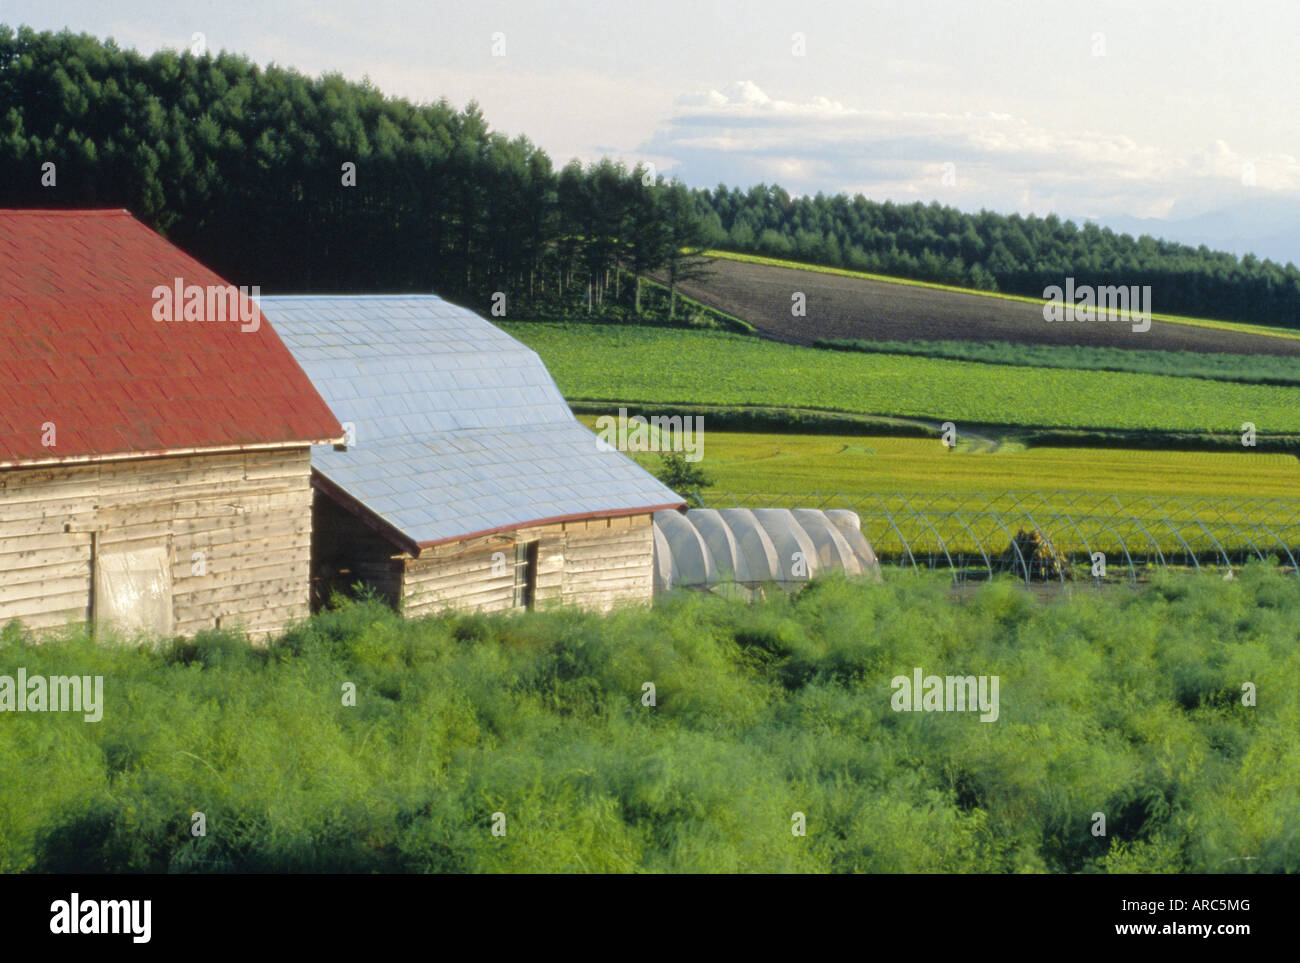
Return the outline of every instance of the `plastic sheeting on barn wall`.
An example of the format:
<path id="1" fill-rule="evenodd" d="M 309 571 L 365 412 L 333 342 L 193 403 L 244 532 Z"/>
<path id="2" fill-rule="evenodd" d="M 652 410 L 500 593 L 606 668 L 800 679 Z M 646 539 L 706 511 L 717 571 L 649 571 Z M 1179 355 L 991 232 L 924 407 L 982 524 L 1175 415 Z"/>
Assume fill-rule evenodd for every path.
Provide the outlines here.
<path id="1" fill-rule="evenodd" d="M 94 563 L 94 612 L 95 622 L 128 632 L 144 632 L 166 635 L 172 631 L 172 573 L 169 549 L 165 544 L 147 545 L 128 543 L 115 547 L 102 547 L 97 551 Z"/>
<path id="2" fill-rule="evenodd" d="M 790 509 L 698 508 L 687 511 L 661 510 L 654 514 L 655 592 L 661 593 L 677 587 L 711 589 L 729 584 L 752 590 L 773 584 L 788 588 L 801 584 L 820 573 L 835 571 L 881 579 L 879 565 L 868 540 L 862 535 L 858 514 L 845 510 Z"/>

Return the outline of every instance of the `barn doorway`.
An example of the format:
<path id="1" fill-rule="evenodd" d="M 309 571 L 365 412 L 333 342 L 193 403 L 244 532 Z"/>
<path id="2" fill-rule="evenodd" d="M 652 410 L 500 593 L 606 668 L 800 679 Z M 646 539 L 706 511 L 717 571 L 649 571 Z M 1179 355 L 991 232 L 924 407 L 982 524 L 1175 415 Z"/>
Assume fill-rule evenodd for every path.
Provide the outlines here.
<path id="1" fill-rule="evenodd" d="M 514 601 L 515 608 L 533 609 L 535 604 L 538 570 L 539 548 L 540 544 L 538 540 L 516 542 Z"/>

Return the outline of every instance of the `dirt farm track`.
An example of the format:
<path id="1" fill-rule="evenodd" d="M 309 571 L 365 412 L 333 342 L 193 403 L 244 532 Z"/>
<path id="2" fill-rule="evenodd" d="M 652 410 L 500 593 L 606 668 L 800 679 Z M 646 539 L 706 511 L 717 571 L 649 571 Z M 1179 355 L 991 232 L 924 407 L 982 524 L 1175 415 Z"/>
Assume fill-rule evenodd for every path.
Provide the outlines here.
<path id="1" fill-rule="evenodd" d="M 681 284 L 680 290 L 689 297 L 753 324 L 764 338 L 808 346 L 818 339 L 1002 341 L 1027 344 L 1108 346 L 1122 348 L 1300 356 L 1300 341 L 1155 321 L 1147 332 L 1134 332 L 1127 321 L 1046 322 L 1040 305 L 1024 302 L 718 258 L 710 265 L 711 278 Z M 792 292 L 806 295 L 807 317 L 791 317 Z M 1159 291 L 1152 291 L 1152 311 L 1159 314 Z"/>

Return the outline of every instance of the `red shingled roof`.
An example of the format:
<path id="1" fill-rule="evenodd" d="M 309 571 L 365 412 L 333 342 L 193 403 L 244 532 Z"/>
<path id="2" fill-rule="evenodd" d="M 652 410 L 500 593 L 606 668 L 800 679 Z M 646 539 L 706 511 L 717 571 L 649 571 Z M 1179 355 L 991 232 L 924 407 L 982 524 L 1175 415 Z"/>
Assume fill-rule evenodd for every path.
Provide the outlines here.
<path id="1" fill-rule="evenodd" d="M 264 317 L 256 330 L 244 331 L 238 321 L 155 321 L 153 290 L 182 278 L 185 285 L 228 286 L 227 282 L 123 211 L 0 211 L 0 464 L 342 440 L 342 427 Z M 42 445 L 44 423 L 55 424 L 55 446 Z"/>

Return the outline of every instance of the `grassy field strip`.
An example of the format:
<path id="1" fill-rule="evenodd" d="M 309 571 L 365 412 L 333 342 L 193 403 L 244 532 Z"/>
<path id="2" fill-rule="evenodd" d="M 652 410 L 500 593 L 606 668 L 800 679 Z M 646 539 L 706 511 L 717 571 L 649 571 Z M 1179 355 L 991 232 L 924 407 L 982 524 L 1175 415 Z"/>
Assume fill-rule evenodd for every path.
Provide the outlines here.
<path id="1" fill-rule="evenodd" d="M 678 301 L 701 312 L 711 313 L 718 316 L 736 327 L 739 332 L 752 335 L 757 335 L 757 329 L 748 322 L 716 308 L 711 307 L 684 295 L 679 291 L 676 295 Z M 666 285 L 660 283 L 649 277 L 643 277 L 642 282 L 645 287 L 657 289 L 666 296 L 671 296 L 671 289 Z"/>
<path id="2" fill-rule="evenodd" d="M 779 494 L 821 491 L 851 493 L 900 491 L 926 493 L 1052 490 L 1084 494 L 1099 492 L 1133 498 L 1158 497 L 1295 498 L 1300 492 L 1300 462 L 1293 455 L 1250 452 L 1194 452 L 1085 448 L 1001 449 L 992 453 L 945 452 L 937 440 L 921 438 L 819 435 L 710 431 L 705 417 L 702 469 L 714 480 L 714 490 Z M 653 454 L 633 454 L 645 467 L 653 468 L 659 456 Z M 596 416 L 586 415 L 579 419 L 593 429 Z"/>
<path id="3" fill-rule="evenodd" d="M 1261 553 L 1285 555 L 1274 534 L 1294 553 L 1300 545 L 1300 463 L 1291 455 L 1250 452 L 1192 452 L 1083 448 L 1000 449 L 990 453 L 961 450 L 948 453 L 933 439 L 708 431 L 706 417 L 702 467 L 714 484 L 702 493 L 710 507 L 845 507 L 858 511 L 882 555 L 902 555 L 898 530 L 921 551 L 939 553 L 934 531 L 940 532 L 949 552 L 979 553 L 964 527 L 970 524 L 981 540 L 1002 550 L 1009 540 L 990 513 L 1008 525 L 1032 528 L 1035 522 L 1077 557 L 1087 547 L 1121 557 L 1120 537 L 1134 557 L 1152 556 L 1152 537 L 1160 553 L 1215 555 L 1214 539 L 1237 553 L 1255 543 Z M 650 471 L 658 465 L 657 453 L 631 453 Z M 596 415 L 583 415 L 579 419 L 594 429 Z"/>
<path id="4" fill-rule="evenodd" d="M 823 351 L 724 333 L 578 324 L 502 323 L 503 328 L 539 352 L 566 397 L 577 400 L 627 400 L 645 404 L 783 406 L 924 418 L 945 421 L 1021 426 L 1239 432 L 1244 422 L 1252 422 L 1260 434 L 1292 432 L 1300 425 L 1300 388 L 1250 385 L 1146 374 L 1026 368 L 918 357 Z"/>
<path id="5" fill-rule="evenodd" d="M 1111 348 L 1107 347 L 1009 344 L 1005 342 L 949 341 L 867 341 L 859 339 L 826 339 L 815 343 L 813 347 L 878 354 L 897 354 L 1023 367 L 1040 367 L 1168 375 L 1255 384 L 1300 385 L 1300 357 Z"/>
<path id="6" fill-rule="evenodd" d="M 777 258 L 718 250 L 705 251 L 707 257 L 724 258 L 743 262 L 858 278 L 877 282 L 902 285 L 1041 305 L 1047 303 L 1044 299 L 1029 296 L 959 287 L 940 283 L 900 278 L 841 268 L 809 264 Z M 1285 331 L 1274 327 L 1243 322 L 1235 322 L 1153 313 L 1150 317 L 1155 321 L 1296 340 L 1300 340 L 1300 332 Z"/>

